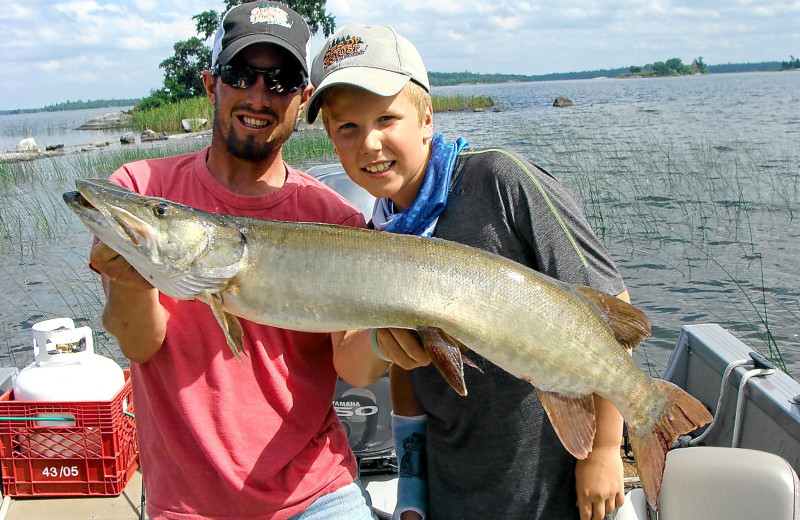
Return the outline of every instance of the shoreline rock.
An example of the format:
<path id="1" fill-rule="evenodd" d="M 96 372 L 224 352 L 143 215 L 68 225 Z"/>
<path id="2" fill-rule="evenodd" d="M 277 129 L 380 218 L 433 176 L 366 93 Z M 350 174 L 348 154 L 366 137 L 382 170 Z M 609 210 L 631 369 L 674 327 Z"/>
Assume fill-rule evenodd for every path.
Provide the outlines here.
<path id="1" fill-rule="evenodd" d="M 137 141 L 134 132 L 129 131 L 121 133 L 116 142 L 111 141 L 87 143 L 75 145 L 62 145 L 48 146 L 46 151 L 39 150 L 23 150 L 0 152 L 0 163 L 14 163 L 59 156 L 68 154 L 89 152 L 108 147 L 115 147 L 148 145 L 163 141 L 177 139 L 210 137 L 212 130 L 208 129 L 193 132 L 170 134 L 166 132 L 155 132 L 151 130 L 144 130 Z M 311 125 L 306 124 L 303 118 L 299 117 L 296 123 L 295 130 L 300 131 L 325 131 L 320 117 Z M 84 123 L 81 127 L 90 128 L 87 126 L 93 121 L 102 120 L 109 124 L 113 121 L 118 120 L 120 114 L 129 118 L 131 116 L 123 112 L 117 112 L 104 115 Z M 92 129 L 101 128 L 93 126 Z"/>
<path id="2" fill-rule="evenodd" d="M 0 152 L 0 164 L 5 163 L 15 163 L 53 157 L 61 156 L 69 154 L 89 152 L 104 148 L 113 147 L 121 148 L 123 145 L 117 141 L 117 143 L 110 141 L 100 141 L 96 142 L 67 146 L 61 145 L 57 145 L 50 150 L 36 152 L 28 151 L 19 152 L 15 151 L 4 152 Z M 154 133 L 156 137 L 155 139 L 144 139 L 139 143 L 134 141 L 133 146 L 150 145 L 156 145 L 161 141 L 177 139 L 210 137 L 212 130 L 204 130 L 204 131 L 180 134 L 167 134 L 163 132 L 159 134 Z"/>
<path id="3" fill-rule="evenodd" d="M 132 117 L 130 113 L 119 111 L 101 115 L 90 120 L 77 127 L 78 130 L 97 130 L 121 128 L 128 127 L 131 125 Z"/>

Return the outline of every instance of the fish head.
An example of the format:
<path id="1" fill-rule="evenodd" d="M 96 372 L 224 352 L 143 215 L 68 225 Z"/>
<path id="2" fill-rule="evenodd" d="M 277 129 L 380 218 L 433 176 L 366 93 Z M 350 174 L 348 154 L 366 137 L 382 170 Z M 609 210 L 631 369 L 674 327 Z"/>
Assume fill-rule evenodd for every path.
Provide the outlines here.
<path id="1" fill-rule="evenodd" d="M 245 255 L 246 241 L 240 231 L 221 215 L 206 212 L 161 198 L 143 196 L 107 180 L 95 179 L 77 179 L 76 184 L 78 191 L 65 193 L 63 197 L 68 206 L 98 238 L 121 255 L 144 277 L 161 292 L 178 299 L 192 299 L 204 294 L 212 294 L 223 290 L 236 274 Z"/>

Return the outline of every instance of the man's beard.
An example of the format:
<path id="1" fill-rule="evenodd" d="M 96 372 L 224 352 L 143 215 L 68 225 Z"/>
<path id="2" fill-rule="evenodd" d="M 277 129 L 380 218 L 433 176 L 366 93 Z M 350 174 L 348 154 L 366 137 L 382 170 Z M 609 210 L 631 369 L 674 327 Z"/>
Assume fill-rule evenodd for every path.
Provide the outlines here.
<path id="1" fill-rule="evenodd" d="M 234 156 L 240 159 L 256 163 L 277 157 L 283 145 L 289 138 L 294 130 L 294 125 L 287 125 L 285 121 L 275 126 L 271 134 L 264 140 L 251 135 L 242 138 L 236 135 L 233 119 L 230 126 L 227 136 L 223 136 L 218 117 L 214 118 L 214 128 L 215 138 L 225 140 L 228 151 Z M 294 113 L 294 117 L 287 117 L 287 121 L 295 121 L 298 115 Z M 219 108 L 217 104 L 215 108 L 215 115 Z M 277 116 L 272 119 L 278 121 Z"/>

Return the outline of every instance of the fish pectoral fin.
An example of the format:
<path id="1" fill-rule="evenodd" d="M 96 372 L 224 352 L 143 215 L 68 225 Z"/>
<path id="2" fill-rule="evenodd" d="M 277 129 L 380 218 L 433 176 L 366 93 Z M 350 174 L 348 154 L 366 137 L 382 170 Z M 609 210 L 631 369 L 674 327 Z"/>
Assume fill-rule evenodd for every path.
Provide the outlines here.
<path id="1" fill-rule="evenodd" d="M 461 347 L 463 346 L 460 342 L 440 329 L 431 327 L 421 327 L 417 330 L 423 345 L 430 355 L 433 363 L 445 379 L 456 392 L 464 397 L 468 394 L 464 377 Z"/>
<path id="2" fill-rule="evenodd" d="M 537 388 L 536 390 L 542 404 L 560 440 L 569 453 L 578 459 L 585 459 L 591 450 L 596 427 L 595 418 L 594 400 L 592 394 L 573 398 L 558 393 L 546 391 Z"/>
<path id="3" fill-rule="evenodd" d="M 218 294 L 206 294 L 199 298 L 209 305 L 217 321 L 222 329 L 229 347 L 238 360 L 242 361 L 240 352 L 247 354 L 243 346 L 243 330 L 237 317 L 224 311 L 222 307 L 222 297 Z"/>
<path id="4" fill-rule="evenodd" d="M 578 286 L 577 290 L 596 307 L 610 327 L 618 342 L 628 349 L 635 347 L 644 341 L 651 333 L 651 328 L 649 320 L 642 310 L 616 297 L 585 286 Z"/>

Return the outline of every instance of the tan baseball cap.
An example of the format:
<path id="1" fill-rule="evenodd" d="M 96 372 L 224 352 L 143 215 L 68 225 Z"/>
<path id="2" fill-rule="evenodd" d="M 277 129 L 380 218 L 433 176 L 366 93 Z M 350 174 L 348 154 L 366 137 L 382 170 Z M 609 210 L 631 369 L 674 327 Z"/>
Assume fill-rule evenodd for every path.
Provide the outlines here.
<path id="1" fill-rule="evenodd" d="M 388 26 L 374 25 L 346 24 L 328 39 L 313 61 L 310 79 L 315 88 L 306 109 L 306 121 L 310 124 L 316 119 L 321 103 L 321 95 L 325 89 L 333 85 L 344 84 L 356 86 L 382 96 L 392 96 L 401 91 L 410 79 L 420 84 L 426 91 L 430 91 L 428 75 L 421 57 L 415 47 L 410 42 Z"/>

